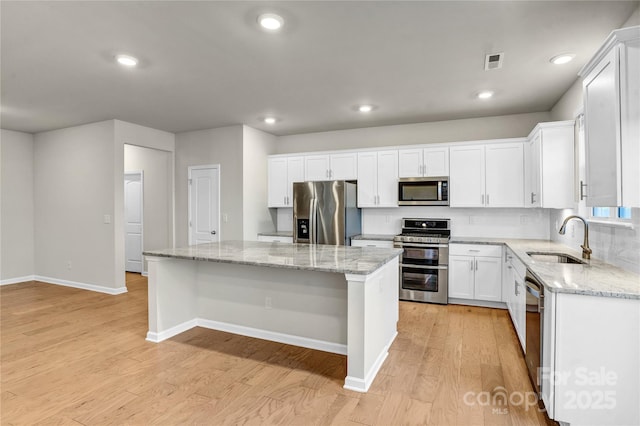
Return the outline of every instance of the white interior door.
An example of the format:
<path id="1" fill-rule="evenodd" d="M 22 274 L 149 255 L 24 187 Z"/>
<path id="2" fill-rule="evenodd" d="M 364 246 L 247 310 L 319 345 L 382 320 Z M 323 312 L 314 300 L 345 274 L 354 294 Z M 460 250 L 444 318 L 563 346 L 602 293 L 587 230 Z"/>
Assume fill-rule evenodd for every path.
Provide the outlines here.
<path id="1" fill-rule="evenodd" d="M 142 172 L 125 173 L 124 183 L 125 215 L 125 271 L 143 273 L 143 259 L 142 255 L 143 247 L 143 177 Z"/>
<path id="2" fill-rule="evenodd" d="M 219 229 L 219 166 L 198 166 L 189 168 L 189 245 L 215 242 L 219 241 L 220 234 Z"/>

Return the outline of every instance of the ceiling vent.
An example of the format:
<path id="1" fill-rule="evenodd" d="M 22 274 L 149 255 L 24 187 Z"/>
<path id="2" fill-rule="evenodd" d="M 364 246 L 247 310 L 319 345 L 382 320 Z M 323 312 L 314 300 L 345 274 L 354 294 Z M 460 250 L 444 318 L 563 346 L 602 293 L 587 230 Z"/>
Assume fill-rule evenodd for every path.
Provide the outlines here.
<path id="1" fill-rule="evenodd" d="M 498 69 L 502 68 L 504 55 L 504 52 L 497 53 L 487 54 L 485 58 L 485 68 L 484 66 L 485 71 L 491 70 Z"/>

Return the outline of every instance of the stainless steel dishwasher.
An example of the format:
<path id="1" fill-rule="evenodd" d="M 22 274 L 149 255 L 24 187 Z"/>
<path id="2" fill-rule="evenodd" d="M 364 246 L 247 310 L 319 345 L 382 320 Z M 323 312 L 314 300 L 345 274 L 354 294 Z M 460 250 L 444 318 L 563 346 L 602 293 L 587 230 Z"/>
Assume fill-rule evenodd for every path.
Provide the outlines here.
<path id="1" fill-rule="evenodd" d="M 544 287 L 532 273 L 527 269 L 525 281 L 526 281 L 526 343 L 525 358 L 530 379 L 534 389 L 537 393 L 540 400 L 541 396 L 541 366 L 543 342 L 543 331 Z"/>

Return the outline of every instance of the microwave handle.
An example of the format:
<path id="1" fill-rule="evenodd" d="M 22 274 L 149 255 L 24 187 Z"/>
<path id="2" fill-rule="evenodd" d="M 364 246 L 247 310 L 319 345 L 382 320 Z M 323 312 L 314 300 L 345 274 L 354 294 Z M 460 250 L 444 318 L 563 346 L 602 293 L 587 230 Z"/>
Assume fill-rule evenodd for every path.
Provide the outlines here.
<path id="1" fill-rule="evenodd" d="M 438 201 L 442 201 L 442 181 L 438 181 L 437 190 L 437 197 Z"/>

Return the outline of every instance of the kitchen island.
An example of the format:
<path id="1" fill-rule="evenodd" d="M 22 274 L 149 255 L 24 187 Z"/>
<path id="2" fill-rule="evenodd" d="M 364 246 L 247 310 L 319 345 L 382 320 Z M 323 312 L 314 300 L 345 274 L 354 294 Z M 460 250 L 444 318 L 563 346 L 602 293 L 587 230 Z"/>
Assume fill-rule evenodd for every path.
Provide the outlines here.
<path id="1" fill-rule="evenodd" d="M 344 387 L 351 390 L 366 392 L 388 354 L 388 349 L 397 334 L 398 308 L 398 256 L 403 252 L 399 249 L 257 242 L 253 241 L 226 241 L 182 248 L 144 251 L 149 267 L 149 328 L 147 340 L 157 343 L 197 326 L 346 355 L 347 371 Z"/>

